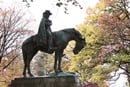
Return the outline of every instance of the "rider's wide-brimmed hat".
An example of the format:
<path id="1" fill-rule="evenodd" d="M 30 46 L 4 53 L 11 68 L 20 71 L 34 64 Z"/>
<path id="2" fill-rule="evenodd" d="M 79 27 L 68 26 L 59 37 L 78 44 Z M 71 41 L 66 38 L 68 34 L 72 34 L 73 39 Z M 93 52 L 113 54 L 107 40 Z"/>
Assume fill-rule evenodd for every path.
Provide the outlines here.
<path id="1" fill-rule="evenodd" d="M 53 14 L 49 11 L 51 10 L 45 10 L 46 11 L 42 13 L 44 14 L 51 15 Z"/>

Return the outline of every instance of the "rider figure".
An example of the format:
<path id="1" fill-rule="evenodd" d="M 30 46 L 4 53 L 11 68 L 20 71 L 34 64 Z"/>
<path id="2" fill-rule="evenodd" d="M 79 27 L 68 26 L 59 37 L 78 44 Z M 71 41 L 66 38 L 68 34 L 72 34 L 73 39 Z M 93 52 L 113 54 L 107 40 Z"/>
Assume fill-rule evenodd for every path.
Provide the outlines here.
<path id="1" fill-rule="evenodd" d="M 51 27 L 50 26 L 52 25 L 52 21 L 50 20 L 49 19 L 50 15 L 52 15 L 52 14 L 49 10 L 45 10 L 47 11 L 43 12 L 43 18 L 41 20 L 38 32 L 38 35 L 40 39 L 40 44 L 43 45 L 43 43 L 47 43 L 48 42 L 48 48 L 49 46 L 48 50 L 54 50 L 57 48 L 54 48 L 52 38 L 53 38 L 52 35 Z M 47 39 L 48 37 L 48 40 Z"/>

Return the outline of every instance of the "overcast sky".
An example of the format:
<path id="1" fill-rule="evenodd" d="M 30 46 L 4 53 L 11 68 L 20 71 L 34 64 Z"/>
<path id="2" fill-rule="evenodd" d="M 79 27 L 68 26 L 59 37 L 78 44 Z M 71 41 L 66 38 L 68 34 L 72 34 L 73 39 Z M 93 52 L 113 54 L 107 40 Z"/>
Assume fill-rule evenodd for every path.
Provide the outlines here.
<path id="1" fill-rule="evenodd" d="M 72 5 L 70 5 L 68 9 L 70 10 L 68 10 L 69 14 L 68 15 L 64 13 L 64 11 L 63 7 L 60 7 L 60 8 L 55 5 L 58 0 L 33 0 L 33 2 L 29 4 L 32 6 L 30 7 L 28 13 L 29 11 L 30 15 L 36 20 L 35 26 L 35 29 L 34 31 L 38 31 L 36 29 L 38 29 L 40 21 L 42 17 L 42 13 L 46 10 L 50 10 L 53 14 L 50 18 L 51 19 L 53 23 L 52 28 L 53 31 L 62 29 L 67 28 L 75 27 L 77 25 L 83 22 L 84 19 L 86 14 L 85 15 L 87 7 L 92 7 L 96 4 L 98 0 L 76 0 L 82 5 L 83 9 L 81 9 L 78 7 L 76 7 Z M 7 6 L 16 6 L 14 5 L 18 4 L 23 0 L 0 0 L 0 3 L 2 3 L 2 5 L 6 7 Z M 29 1 L 31 0 L 27 0 Z M 25 4 L 24 2 L 23 4 Z"/>
<path id="2" fill-rule="evenodd" d="M 65 14 L 63 10 L 65 10 L 62 7 L 60 8 L 55 5 L 57 0 L 39 0 L 35 1 L 34 3 L 32 3 L 30 8 L 32 12 L 32 13 L 35 17 L 37 21 L 37 23 L 39 22 L 42 16 L 42 14 L 46 9 L 50 10 L 53 14 L 50 18 L 51 19 L 53 23 L 52 28 L 53 30 L 57 30 L 65 28 L 75 27 L 78 24 L 82 23 L 85 17 L 86 8 L 91 6 L 91 7 L 95 5 L 96 4 L 98 0 L 79 0 L 79 2 L 83 7 L 83 9 L 81 9 L 78 7 L 77 7 L 70 5 L 68 9 L 69 14 Z"/>

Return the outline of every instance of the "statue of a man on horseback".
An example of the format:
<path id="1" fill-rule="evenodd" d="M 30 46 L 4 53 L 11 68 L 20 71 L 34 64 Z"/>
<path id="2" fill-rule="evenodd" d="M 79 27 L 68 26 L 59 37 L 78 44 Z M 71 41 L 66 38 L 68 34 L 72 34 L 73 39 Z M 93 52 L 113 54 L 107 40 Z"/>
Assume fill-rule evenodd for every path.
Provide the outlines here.
<path id="1" fill-rule="evenodd" d="M 23 75 L 25 78 L 28 70 L 28 72 L 29 76 L 33 76 L 32 71 L 31 73 L 30 65 L 31 61 L 37 52 L 40 51 L 45 52 L 51 54 L 54 52 L 55 53 L 54 66 L 54 70 L 56 74 L 62 72 L 61 65 L 62 59 L 63 53 L 64 55 L 64 50 L 68 44 L 70 42 L 68 41 L 74 40 L 76 43 L 74 48 L 73 51 L 74 54 L 78 54 L 85 46 L 86 45 L 85 38 L 83 38 L 79 31 L 78 31 L 74 28 L 63 29 L 63 30 L 52 32 L 51 29 L 52 22 L 53 21 L 49 20 L 50 15 L 52 15 L 52 14 L 49 10 L 45 10 L 47 11 L 43 12 L 43 17 L 40 23 L 39 30 L 38 29 L 38 34 L 32 36 L 28 38 L 23 42 L 22 47 L 22 51 L 24 63 Z M 53 43 L 54 40 L 54 45 Z"/>
<path id="2" fill-rule="evenodd" d="M 39 26 L 38 35 L 38 40 L 37 44 L 39 45 L 48 44 L 48 50 L 54 50 L 57 48 L 54 48 L 53 43 L 52 39 L 53 41 L 52 37 L 52 32 L 51 28 L 52 22 L 49 18 L 51 14 L 52 16 L 52 14 L 49 10 L 45 10 L 47 11 L 43 12 L 43 18 L 42 18 Z"/>

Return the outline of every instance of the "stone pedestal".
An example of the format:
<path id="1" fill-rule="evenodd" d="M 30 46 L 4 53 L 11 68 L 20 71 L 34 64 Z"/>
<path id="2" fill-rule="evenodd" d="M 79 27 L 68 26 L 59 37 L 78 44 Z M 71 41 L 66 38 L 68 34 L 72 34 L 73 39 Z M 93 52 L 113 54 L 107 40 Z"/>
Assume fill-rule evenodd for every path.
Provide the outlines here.
<path id="1" fill-rule="evenodd" d="M 81 87 L 81 84 L 79 79 L 75 76 L 53 76 L 49 77 L 51 76 L 47 76 L 45 77 L 37 77 L 29 78 L 31 77 L 27 78 L 15 78 L 11 83 L 11 87 Z"/>

